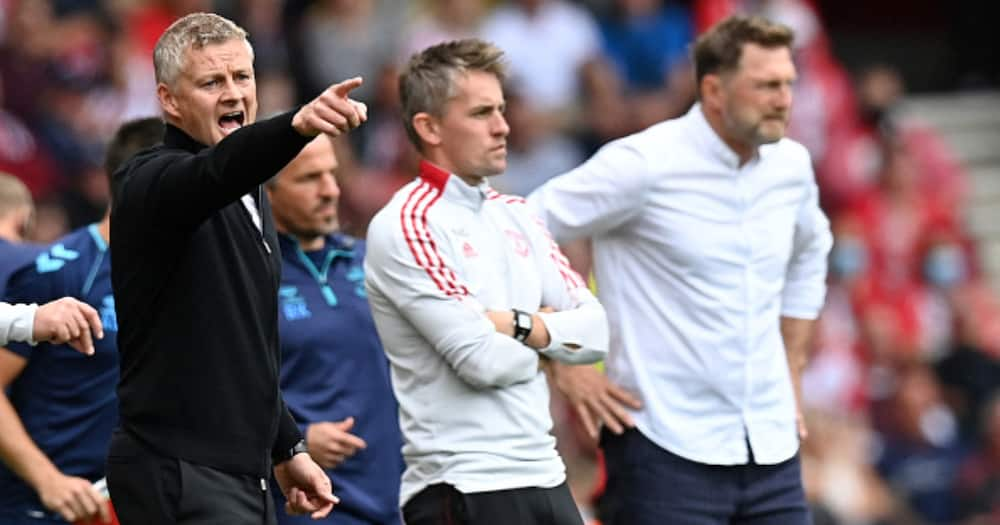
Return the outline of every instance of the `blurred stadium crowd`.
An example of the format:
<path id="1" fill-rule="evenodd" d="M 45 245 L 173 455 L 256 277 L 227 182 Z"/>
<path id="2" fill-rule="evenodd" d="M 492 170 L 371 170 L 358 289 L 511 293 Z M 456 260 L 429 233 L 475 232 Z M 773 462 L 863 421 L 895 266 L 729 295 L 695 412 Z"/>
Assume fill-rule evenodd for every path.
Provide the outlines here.
<path id="1" fill-rule="evenodd" d="M 656 0 L 509 0 L 0 0 L 0 171 L 15 174 L 29 186 L 38 204 L 32 239 L 43 243 L 103 216 L 109 195 L 101 165 L 104 145 L 121 121 L 158 113 L 150 54 L 157 38 L 176 17 L 194 11 L 216 11 L 248 28 L 255 50 L 261 116 L 307 101 L 331 81 L 361 74 L 366 80 L 355 96 L 369 105 L 370 121 L 340 147 L 341 223 L 351 233 L 362 236 L 368 220 L 415 172 L 416 158 L 400 124 L 395 75 L 408 54 L 442 40 L 476 35 L 492 41 L 508 52 L 513 74 L 507 92 L 509 171 L 494 183 L 500 191 L 525 195 L 548 178 L 576 166 L 604 143 L 684 112 L 693 101 L 694 87 L 686 50 L 694 35 L 734 10 L 755 12 L 790 25 L 797 33 L 795 57 L 799 73 L 790 133 L 812 152 L 824 207 L 832 222 L 836 243 L 830 258 L 829 291 L 811 364 L 804 379 L 810 435 L 803 448 L 805 481 L 819 524 L 1000 523 L 1000 303 L 985 285 L 974 242 L 963 227 L 960 212 L 969 187 L 962 168 L 933 128 L 902 118 L 895 110 L 906 91 L 900 76 L 891 67 L 875 65 L 850 75 L 838 60 L 815 8 L 808 0 L 697 0 L 679 3 Z M 562 446 L 578 497 L 585 501 L 593 484 L 593 445 L 562 429 Z M 569 413 L 555 417 L 571 427 Z"/>

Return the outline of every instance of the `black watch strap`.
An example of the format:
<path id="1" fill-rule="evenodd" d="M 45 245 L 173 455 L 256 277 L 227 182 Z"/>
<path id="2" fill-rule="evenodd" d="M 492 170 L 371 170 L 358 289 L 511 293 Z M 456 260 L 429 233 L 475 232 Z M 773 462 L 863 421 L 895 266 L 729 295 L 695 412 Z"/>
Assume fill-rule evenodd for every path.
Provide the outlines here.
<path id="1" fill-rule="evenodd" d="M 290 448 L 281 456 L 273 458 L 275 465 L 282 463 L 291 459 L 296 455 L 302 453 L 309 453 L 305 439 L 301 439 Z"/>
<path id="2" fill-rule="evenodd" d="M 524 343 L 531 332 L 533 324 L 533 320 L 530 313 L 516 309 L 512 309 L 514 324 L 514 339 L 522 343 Z"/>

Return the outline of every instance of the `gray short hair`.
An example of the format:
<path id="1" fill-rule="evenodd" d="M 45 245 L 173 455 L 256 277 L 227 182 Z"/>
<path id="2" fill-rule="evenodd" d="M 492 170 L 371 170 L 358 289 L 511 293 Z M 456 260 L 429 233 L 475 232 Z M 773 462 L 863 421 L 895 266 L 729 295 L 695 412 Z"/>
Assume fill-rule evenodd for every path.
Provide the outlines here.
<path id="1" fill-rule="evenodd" d="M 472 38 L 442 43 L 429 47 L 413 55 L 399 77 L 399 88 L 404 126 L 411 142 L 421 151 L 421 140 L 413 126 L 412 119 L 418 113 L 424 112 L 437 116 L 441 115 L 447 101 L 455 95 L 455 80 L 458 74 L 463 74 L 469 71 L 479 71 L 494 74 L 502 84 L 506 77 L 507 67 L 503 51 L 494 45 L 479 39 Z"/>
<path id="2" fill-rule="evenodd" d="M 221 44 L 236 39 L 242 40 L 247 44 L 251 57 L 253 57 L 253 49 L 248 40 L 248 32 L 233 22 L 221 16 L 210 13 L 192 13 L 177 20 L 161 35 L 154 49 L 154 61 L 155 77 L 157 82 L 172 85 L 176 80 L 184 65 L 186 51 L 190 49 L 200 49 L 211 44 Z"/>

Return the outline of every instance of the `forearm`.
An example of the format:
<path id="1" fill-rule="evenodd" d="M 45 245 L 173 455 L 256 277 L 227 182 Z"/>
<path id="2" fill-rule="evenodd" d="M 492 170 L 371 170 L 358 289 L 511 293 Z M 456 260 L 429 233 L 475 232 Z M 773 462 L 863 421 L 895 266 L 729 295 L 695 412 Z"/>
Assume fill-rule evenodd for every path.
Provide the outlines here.
<path id="1" fill-rule="evenodd" d="M 537 351 L 540 355 L 554 360 L 572 364 L 584 364 L 600 361 L 606 355 L 608 347 L 608 333 L 606 316 L 602 307 L 595 301 L 579 305 L 576 309 L 556 313 L 550 308 L 544 308 L 539 312 L 532 314 L 532 329 L 523 344 Z M 493 323 L 498 334 L 510 337 L 514 337 L 514 323 L 512 311 L 489 311 L 488 316 Z"/>
<path id="2" fill-rule="evenodd" d="M 39 487 L 45 479 L 59 474 L 59 470 L 37 446 L 26 431 L 20 418 L 4 392 L 0 389 L 0 458 L 9 469 L 22 479 L 37 492 Z"/>
<path id="3" fill-rule="evenodd" d="M 446 358 L 459 376 L 468 383 L 479 388 L 488 388 L 505 387 L 533 379 L 539 370 L 539 355 L 510 337 L 496 332 L 482 334 L 482 338 L 477 337 L 468 344 L 453 349 Z"/>
<path id="4" fill-rule="evenodd" d="M 786 352 L 787 362 L 797 394 L 800 388 L 802 372 L 808 362 L 810 346 L 814 329 L 815 321 L 810 319 L 802 319 L 783 316 L 780 320 L 780 328 Z"/>
<path id="5" fill-rule="evenodd" d="M 152 217 L 160 224 L 173 228 L 196 225 L 215 212 L 253 191 L 279 171 L 299 153 L 309 139 L 298 134 L 291 125 L 291 114 L 287 113 L 239 129 L 214 146 L 205 148 L 193 154 L 171 149 L 160 155 L 155 155 L 146 163 L 136 169 L 123 185 L 115 206 L 116 219 L 130 220 L 134 217 Z"/>
<path id="6" fill-rule="evenodd" d="M 606 356 L 609 346 L 609 332 L 606 314 L 602 306 L 590 294 L 586 293 L 587 300 L 581 303 L 575 308 L 562 311 L 541 313 L 551 339 L 550 344 L 539 351 L 551 359 L 571 364 L 588 364 L 602 360 Z"/>

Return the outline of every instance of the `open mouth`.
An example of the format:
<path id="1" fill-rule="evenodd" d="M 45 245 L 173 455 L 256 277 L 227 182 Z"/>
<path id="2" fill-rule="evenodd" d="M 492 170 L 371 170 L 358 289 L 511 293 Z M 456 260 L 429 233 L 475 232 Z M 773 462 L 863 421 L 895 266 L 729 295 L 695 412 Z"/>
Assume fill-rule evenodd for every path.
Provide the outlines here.
<path id="1" fill-rule="evenodd" d="M 226 135 L 242 127 L 245 119 L 243 111 L 234 111 L 223 115 L 218 119 L 219 126 Z"/>

